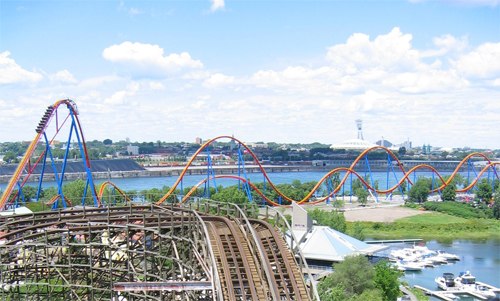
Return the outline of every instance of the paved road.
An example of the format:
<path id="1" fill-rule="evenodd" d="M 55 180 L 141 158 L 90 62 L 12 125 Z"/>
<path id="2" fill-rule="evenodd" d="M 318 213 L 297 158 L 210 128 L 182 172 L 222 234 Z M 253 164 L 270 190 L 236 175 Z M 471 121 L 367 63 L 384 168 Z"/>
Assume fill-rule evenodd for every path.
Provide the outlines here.
<path id="1" fill-rule="evenodd" d="M 404 286 L 400 286 L 401 291 L 406 295 L 409 296 L 411 301 L 418 301 L 417 297 L 410 291 L 405 287 Z"/>

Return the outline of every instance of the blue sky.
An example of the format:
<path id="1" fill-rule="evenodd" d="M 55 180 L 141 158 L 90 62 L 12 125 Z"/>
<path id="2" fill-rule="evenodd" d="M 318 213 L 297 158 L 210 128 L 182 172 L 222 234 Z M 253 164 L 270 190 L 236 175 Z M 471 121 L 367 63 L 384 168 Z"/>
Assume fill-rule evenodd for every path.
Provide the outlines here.
<path id="1" fill-rule="evenodd" d="M 141 141 L 194 141 L 195 137 L 209 138 L 229 134 L 247 141 L 308 142 L 337 143 L 356 136 L 354 120 L 360 118 L 364 121 L 364 138 L 373 142 L 383 137 L 397 144 L 410 138 L 416 145 L 428 144 L 446 147 L 500 148 L 500 108 L 500 0 L 326 1 L 234 1 L 228 0 L 196 1 L 0 1 L 0 120 L 3 126 L 0 141 L 32 140 L 36 125 L 46 106 L 64 97 L 77 101 L 86 138 Z"/>

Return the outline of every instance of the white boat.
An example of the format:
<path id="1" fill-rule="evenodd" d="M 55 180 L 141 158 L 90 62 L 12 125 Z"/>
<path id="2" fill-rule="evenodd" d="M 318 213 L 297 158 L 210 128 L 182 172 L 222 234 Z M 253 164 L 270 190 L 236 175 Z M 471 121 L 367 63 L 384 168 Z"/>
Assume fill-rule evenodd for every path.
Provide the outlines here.
<path id="1" fill-rule="evenodd" d="M 460 259 L 459 255 L 453 254 L 439 250 L 437 252 L 437 256 L 438 255 L 444 258 L 449 261 L 459 261 Z"/>
<path id="2" fill-rule="evenodd" d="M 459 276 L 455 278 L 455 285 L 457 289 L 478 294 L 487 298 L 491 297 L 495 297 L 496 295 L 494 291 L 487 287 L 482 285 L 478 285 L 476 282 L 476 278 L 468 271 L 459 274 Z"/>
<path id="3" fill-rule="evenodd" d="M 397 266 L 398 270 L 405 271 L 420 271 L 425 267 L 420 263 L 416 262 L 406 261 L 401 260 L 396 262 L 396 268 Z"/>
<path id="4" fill-rule="evenodd" d="M 456 289 L 455 284 L 455 277 L 453 273 L 442 273 L 444 274 L 440 277 L 436 277 L 435 281 L 439 288 L 445 291 L 452 289 Z"/>

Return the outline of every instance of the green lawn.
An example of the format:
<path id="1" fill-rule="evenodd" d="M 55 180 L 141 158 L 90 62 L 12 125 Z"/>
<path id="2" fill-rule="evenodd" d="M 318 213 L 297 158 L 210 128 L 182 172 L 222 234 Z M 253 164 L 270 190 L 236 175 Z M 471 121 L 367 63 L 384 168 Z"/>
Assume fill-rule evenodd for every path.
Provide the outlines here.
<path id="1" fill-rule="evenodd" d="M 453 216 L 441 213 L 428 213 L 400 219 L 392 223 L 368 222 L 360 222 L 363 229 L 364 236 L 376 239 L 392 239 L 415 238 L 422 238 L 427 240 L 434 239 L 443 241 L 447 241 L 455 239 L 470 239 L 475 240 L 496 239 L 500 240 L 500 221 L 491 219 L 477 219 L 479 218 L 467 219 Z M 354 223 L 348 223 L 348 231 L 352 229 Z"/>
<path id="2" fill-rule="evenodd" d="M 444 224 L 459 223 L 463 223 L 467 221 L 467 219 L 436 212 L 437 213 L 431 213 L 421 214 L 409 217 L 407 217 L 397 220 L 398 223 L 414 223 L 437 224 Z"/>

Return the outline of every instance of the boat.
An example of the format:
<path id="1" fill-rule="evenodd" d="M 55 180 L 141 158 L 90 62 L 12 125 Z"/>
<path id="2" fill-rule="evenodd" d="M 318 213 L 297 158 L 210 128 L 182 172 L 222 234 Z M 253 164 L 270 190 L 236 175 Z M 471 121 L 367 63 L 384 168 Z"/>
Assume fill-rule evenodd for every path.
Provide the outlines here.
<path id="1" fill-rule="evenodd" d="M 403 271 L 421 271 L 424 267 L 423 265 L 417 262 L 408 261 L 400 260 L 401 261 L 397 261 L 395 265 L 396 265 L 397 269 Z"/>
<path id="2" fill-rule="evenodd" d="M 439 288 L 445 291 L 446 291 L 450 289 L 455 289 L 455 277 L 453 273 L 442 273 L 444 274 L 440 277 L 437 277 L 435 280 L 436 283 Z"/>
<path id="3" fill-rule="evenodd" d="M 491 289 L 483 285 L 476 284 L 476 278 L 468 271 L 465 272 L 461 272 L 458 277 L 456 277 L 454 281 L 457 288 L 459 290 L 470 292 L 480 295 L 486 298 L 494 297 L 496 296 L 495 292 Z"/>
<path id="4" fill-rule="evenodd" d="M 446 252 L 439 250 L 437 250 L 437 255 L 442 257 L 449 261 L 459 261 L 460 259 L 460 257 L 458 255 Z"/>

